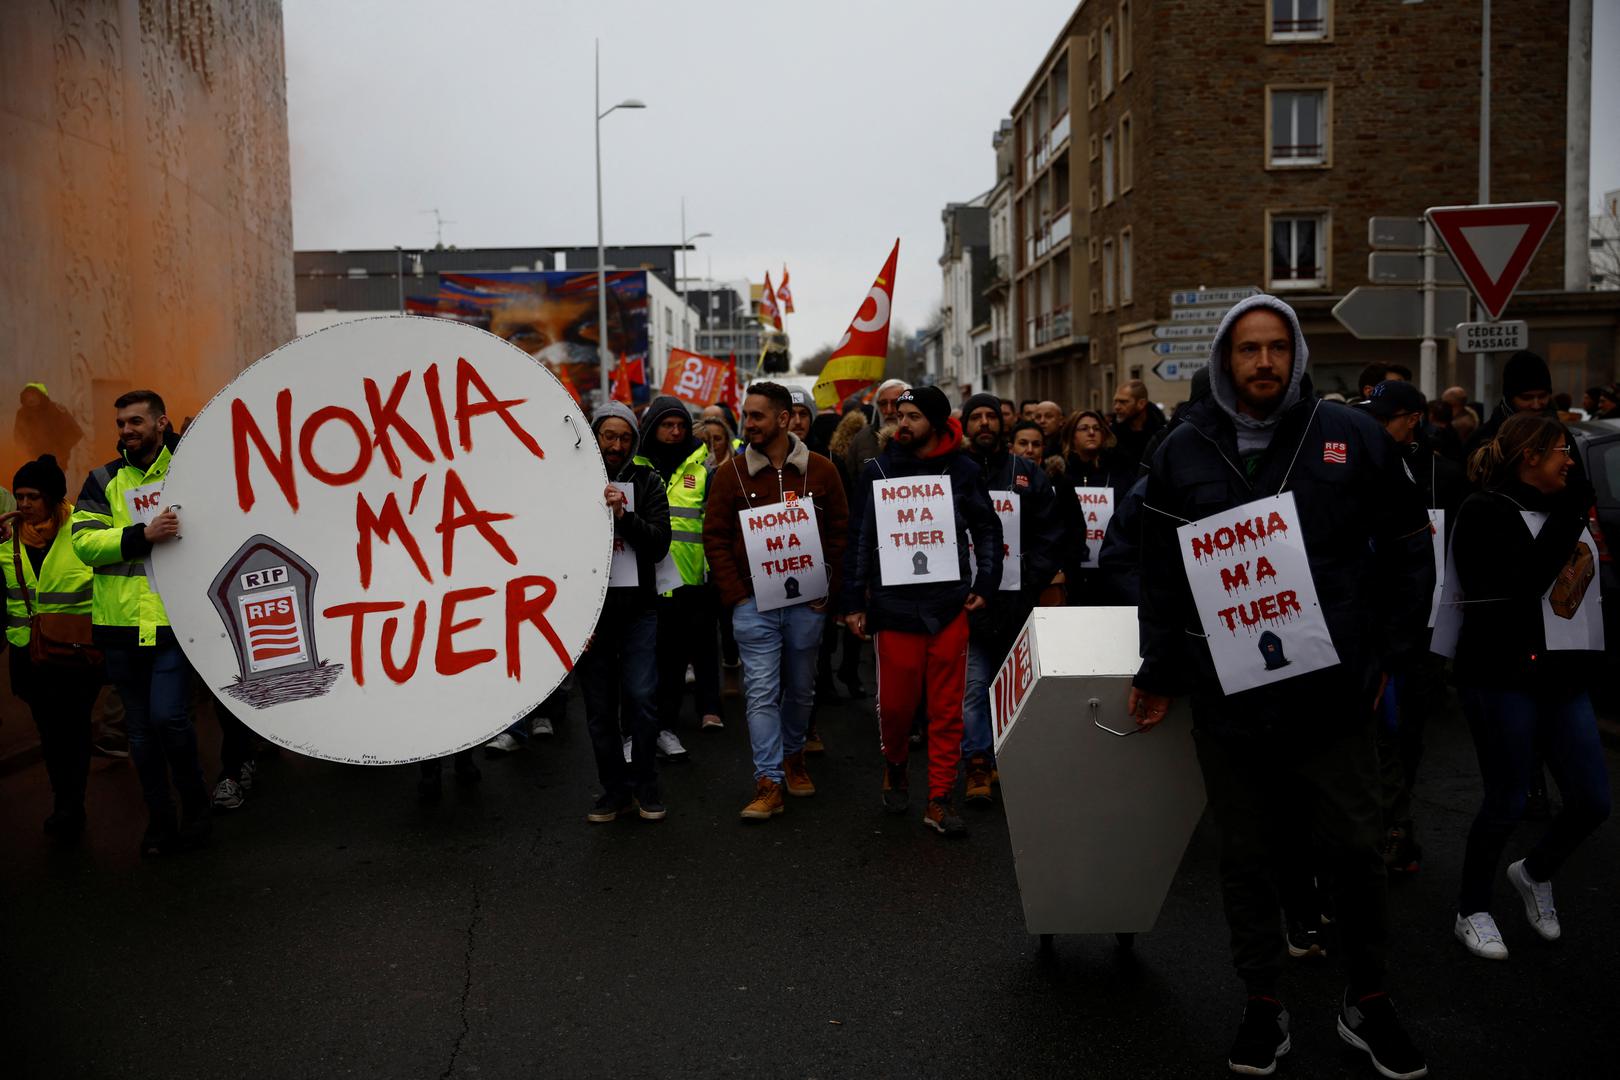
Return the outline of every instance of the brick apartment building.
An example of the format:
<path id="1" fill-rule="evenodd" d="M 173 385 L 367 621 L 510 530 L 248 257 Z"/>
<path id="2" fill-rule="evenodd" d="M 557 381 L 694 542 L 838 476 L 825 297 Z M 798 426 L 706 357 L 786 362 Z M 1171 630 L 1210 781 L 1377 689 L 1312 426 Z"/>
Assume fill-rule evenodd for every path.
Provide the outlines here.
<path id="1" fill-rule="evenodd" d="M 1329 313 L 1334 303 L 1367 279 L 1369 216 L 1419 216 L 1427 206 L 1475 202 L 1478 172 L 1480 4 L 1466 0 L 1435 0 L 1407 5 L 1367 0 L 1084 0 L 1063 28 L 1013 107 L 1012 315 L 1017 397 L 1052 397 L 1073 407 L 1106 405 L 1120 380 L 1143 377 L 1158 401 L 1182 400 L 1188 384 L 1155 378 L 1154 329 L 1168 319 L 1174 290 L 1252 286 L 1286 297 L 1304 317 L 1318 388 L 1347 390 L 1363 362 L 1387 358 L 1417 367 L 1417 341 L 1361 342 L 1349 335 Z M 1519 0 L 1494 6 L 1491 201 L 1564 200 L 1568 0 Z M 1533 346 L 1549 358 L 1559 389 L 1612 380 L 1620 347 L 1620 296 L 1563 292 L 1563 230 L 1550 235 L 1505 317 L 1530 320 Z M 1472 386 L 1473 357 L 1458 357 L 1442 334 L 1438 379 Z"/>

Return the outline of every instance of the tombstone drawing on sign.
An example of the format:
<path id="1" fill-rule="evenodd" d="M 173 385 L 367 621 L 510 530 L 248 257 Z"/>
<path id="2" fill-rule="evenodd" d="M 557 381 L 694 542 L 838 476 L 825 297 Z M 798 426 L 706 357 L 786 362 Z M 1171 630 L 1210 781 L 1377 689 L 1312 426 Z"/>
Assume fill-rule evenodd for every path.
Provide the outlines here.
<path id="1" fill-rule="evenodd" d="M 928 575 L 928 561 L 926 553 L 918 550 L 912 557 L 914 575 Z"/>
<path id="2" fill-rule="evenodd" d="M 800 595 L 800 586 L 797 578 L 791 576 L 784 579 L 784 591 L 788 599 L 798 599 Z"/>
<path id="3" fill-rule="evenodd" d="M 313 598 L 319 572 L 297 554 L 266 535 L 257 534 L 241 545 L 211 582 L 209 595 L 231 642 L 240 670 L 235 682 L 221 688 L 225 694 L 256 709 L 321 696 L 330 691 L 344 665 L 321 662 L 312 630 Z"/>
<path id="4" fill-rule="evenodd" d="M 1280 637 L 1275 633 L 1268 630 L 1260 635 L 1258 646 L 1267 670 L 1276 670 L 1286 666 L 1289 662 L 1284 653 Z"/>

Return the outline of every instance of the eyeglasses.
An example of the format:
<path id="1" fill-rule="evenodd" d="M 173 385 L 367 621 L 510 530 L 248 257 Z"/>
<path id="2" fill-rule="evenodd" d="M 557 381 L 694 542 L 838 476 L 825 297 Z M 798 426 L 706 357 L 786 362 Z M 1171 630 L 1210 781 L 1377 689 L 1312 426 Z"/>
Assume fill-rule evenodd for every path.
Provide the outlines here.
<path id="1" fill-rule="evenodd" d="M 1096 425 L 1081 425 L 1076 428 L 1076 433 L 1102 433 L 1103 429 Z"/>

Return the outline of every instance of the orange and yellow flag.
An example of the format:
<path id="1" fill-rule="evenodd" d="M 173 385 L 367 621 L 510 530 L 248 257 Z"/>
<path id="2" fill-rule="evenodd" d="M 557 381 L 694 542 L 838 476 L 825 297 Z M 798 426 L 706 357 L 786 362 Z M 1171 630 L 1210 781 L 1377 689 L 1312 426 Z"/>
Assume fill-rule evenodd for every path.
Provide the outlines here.
<path id="1" fill-rule="evenodd" d="M 899 243 L 898 238 L 881 271 L 860 306 L 848 329 L 825 366 L 813 390 L 818 408 L 833 408 L 851 394 L 882 378 L 886 361 L 891 309 Z"/>
<path id="2" fill-rule="evenodd" d="M 760 322 L 767 326 L 773 326 L 775 330 L 782 331 L 784 327 L 776 295 L 773 289 L 768 271 L 765 276 L 765 281 L 759 316 Z"/>
<path id="3" fill-rule="evenodd" d="M 784 313 L 791 314 L 795 312 L 792 294 L 790 290 L 788 268 L 784 265 L 781 283 L 776 292 L 777 298 Z"/>

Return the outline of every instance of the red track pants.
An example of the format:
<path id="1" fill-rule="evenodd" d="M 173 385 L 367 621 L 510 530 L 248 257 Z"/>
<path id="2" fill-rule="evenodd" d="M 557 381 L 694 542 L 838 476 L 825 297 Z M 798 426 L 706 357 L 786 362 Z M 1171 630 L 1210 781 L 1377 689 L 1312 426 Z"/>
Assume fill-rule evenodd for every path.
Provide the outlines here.
<path id="1" fill-rule="evenodd" d="M 884 630 L 875 634 L 878 681 L 877 705 L 882 754 L 889 763 L 900 764 L 908 760 L 910 727 L 920 705 L 926 700 L 928 722 L 929 798 L 949 797 L 956 783 L 963 729 L 962 708 L 965 691 L 969 626 L 966 612 L 962 612 L 937 635 Z"/>

